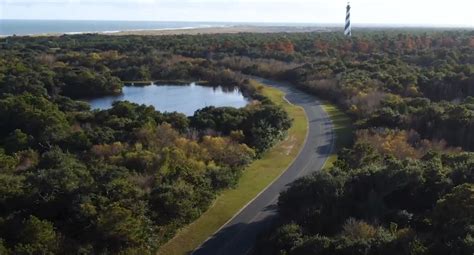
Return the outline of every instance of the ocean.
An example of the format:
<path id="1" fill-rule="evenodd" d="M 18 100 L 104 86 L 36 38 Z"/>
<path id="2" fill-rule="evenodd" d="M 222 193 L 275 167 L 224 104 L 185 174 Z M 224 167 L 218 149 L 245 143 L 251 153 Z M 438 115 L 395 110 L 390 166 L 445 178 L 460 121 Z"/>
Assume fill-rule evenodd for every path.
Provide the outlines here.
<path id="1" fill-rule="evenodd" d="M 69 34 L 88 33 L 101 32 L 110 33 L 122 31 L 156 30 L 179 29 L 234 26 L 237 23 L 213 22 L 172 22 L 150 21 L 104 21 L 82 20 L 4 20 L 0 19 L 0 36 L 23 35 L 54 34 Z"/>
<path id="2" fill-rule="evenodd" d="M 174 22 L 168 21 L 105 21 L 83 20 L 22 20 L 0 19 L 0 36 L 25 35 L 60 34 L 68 34 L 95 33 L 99 32 L 104 33 L 111 33 L 123 31 L 158 30 L 188 29 L 195 28 L 219 27 L 246 26 L 274 26 L 297 27 L 322 27 L 322 24 L 306 23 L 269 23 L 247 22 L 200 22 L 178 21 Z M 328 27 L 328 24 L 323 25 Z"/>
<path id="3" fill-rule="evenodd" d="M 218 27 L 247 26 L 272 26 L 295 27 L 340 28 L 344 26 L 341 24 L 301 23 L 281 23 L 243 22 L 200 22 L 178 21 L 105 21 L 83 20 L 22 20 L 0 19 L 0 36 L 25 35 L 60 34 L 98 33 L 111 33 L 123 31 L 158 30 L 188 29 L 195 28 Z M 368 24 L 357 24 L 352 27 L 381 28 L 435 28 L 427 25 Z M 452 26 L 438 26 L 445 28 L 455 28 Z"/>

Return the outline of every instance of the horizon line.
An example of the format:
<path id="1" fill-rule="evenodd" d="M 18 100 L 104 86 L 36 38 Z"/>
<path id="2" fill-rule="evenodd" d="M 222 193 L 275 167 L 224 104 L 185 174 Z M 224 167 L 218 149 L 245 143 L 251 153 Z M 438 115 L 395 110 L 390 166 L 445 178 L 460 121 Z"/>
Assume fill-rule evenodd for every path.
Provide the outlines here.
<path id="1" fill-rule="evenodd" d="M 13 18 L 0 18 L 0 21 L 4 20 L 15 21 L 83 21 L 106 22 L 111 22 L 115 21 L 126 22 L 165 22 L 188 23 L 194 22 L 205 23 L 222 23 L 245 24 L 280 24 L 284 25 L 288 24 L 301 25 L 331 25 L 338 26 L 345 23 L 343 22 L 310 22 L 288 21 L 220 21 L 198 20 L 132 20 L 126 19 L 122 20 L 110 19 L 111 20 L 103 19 L 39 19 L 19 18 L 21 19 Z M 379 26 L 412 27 L 430 27 L 437 28 L 435 27 L 450 28 L 474 28 L 474 25 L 460 24 L 453 24 L 419 23 L 370 23 L 358 23 L 356 22 L 351 25 L 358 27 L 365 26 Z"/>

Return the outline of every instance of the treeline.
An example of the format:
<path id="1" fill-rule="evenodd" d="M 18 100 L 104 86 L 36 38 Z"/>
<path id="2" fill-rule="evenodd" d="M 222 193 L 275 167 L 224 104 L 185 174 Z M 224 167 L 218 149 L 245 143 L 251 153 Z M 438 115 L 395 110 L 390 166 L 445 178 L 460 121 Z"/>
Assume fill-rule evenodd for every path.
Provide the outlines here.
<path id="1" fill-rule="evenodd" d="M 474 250 L 473 240 L 474 208 L 474 153 L 463 153 L 452 155 L 429 153 L 419 160 L 408 159 L 402 160 L 380 154 L 367 143 L 358 143 L 351 149 L 343 150 L 333 168 L 327 171 L 318 172 L 294 182 L 289 189 L 281 194 L 278 203 L 282 224 L 262 237 L 255 250 L 255 254 L 439 254 L 472 254 Z"/>
<path id="2" fill-rule="evenodd" d="M 265 49 L 256 57 L 229 56 L 215 61 L 234 70 L 288 81 L 301 89 L 337 104 L 353 118 L 355 128 L 353 145 L 341 151 L 333 167 L 297 181 L 280 195 L 278 207 L 281 216 L 279 222 L 259 238 L 254 254 L 474 254 L 473 230 L 474 214 L 472 206 L 474 199 L 474 155 L 468 151 L 474 150 L 474 109 L 473 100 L 474 78 L 474 33 L 470 31 L 391 33 L 361 31 L 356 37 L 349 39 L 331 33 L 318 35 L 306 34 L 286 34 L 284 40 L 293 41 L 295 51 L 282 58 L 277 52 L 270 59 Z"/>
<path id="3" fill-rule="evenodd" d="M 186 58 L 167 53 L 103 50 L 101 43 L 89 44 L 87 40 L 78 40 L 66 48 L 60 48 L 53 41 L 70 42 L 70 37 L 41 38 L 12 38 L 11 43 L 1 46 L 0 63 L 0 254 L 155 254 L 157 249 L 174 235 L 176 230 L 200 216 L 210 205 L 220 190 L 235 186 L 245 167 L 285 136 L 291 122 L 286 112 L 264 97 L 241 76 L 229 70 L 215 66 L 207 60 Z M 255 101 L 241 109 L 208 107 L 197 111 L 191 118 L 179 113 L 161 113 L 152 107 L 117 101 L 110 110 L 91 110 L 88 104 L 70 98 L 90 97 L 120 92 L 124 80 L 160 79 L 207 80 L 211 85 L 238 86 Z"/>
<path id="4" fill-rule="evenodd" d="M 214 58 L 214 62 L 248 74 L 264 76 L 288 81 L 302 89 L 336 103 L 356 120 L 364 124 L 370 119 L 385 119 L 386 123 L 373 123 L 369 125 L 416 130 L 423 138 L 433 140 L 444 140 L 452 146 L 472 150 L 474 146 L 474 141 L 469 131 L 473 126 L 472 98 L 474 94 L 474 33 L 470 31 L 456 31 L 442 32 L 434 31 L 405 32 L 401 33 L 396 31 L 386 32 L 360 31 L 357 36 L 349 40 L 338 34 L 330 33 L 319 33 L 289 34 L 265 36 L 253 50 L 260 54 L 247 54 L 243 57 L 232 53 L 220 58 Z M 294 45 L 295 52 L 286 54 L 287 58 L 278 57 L 282 52 L 261 49 L 267 40 L 290 40 Z M 252 35 L 248 40 L 255 43 L 257 35 Z"/>
<path id="5" fill-rule="evenodd" d="M 0 100 L 2 163 L 0 201 L 2 247 L 12 253 L 29 253 L 49 249 L 54 253 L 70 253 L 76 251 L 107 253 L 150 251 L 173 235 L 175 229 L 197 217 L 209 204 L 220 189 L 234 185 L 243 167 L 283 136 L 290 123 L 286 114 L 259 96 L 238 72 L 288 81 L 301 89 L 337 104 L 354 120 L 354 144 L 341 151 L 334 167 L 295 182 L 281 197 L 278 204 L 282 219 L 274 228 L 262 236 L 256 250 L 257 254 L 473 254 L 473 182 L 474 116 L 474 34 L 471 30 L 392 30 L 360 29 L 350 40 L 339 33 L 308 33 L 148 36 L 79 35 L 55 37 L 17 37 L 0 40 Z M 161 114 L 148 107 L 121 103 L 106 111 L 91 112 L 86 105 L 69 99 L 79 97 L 120 92 L 123 80 L 207 80 L 220 85 L 239 86 L 260 102 L 241 109 L 206 107 L 188 118 L 178 114 Z"/>
<path id="6" fill-rule="evenodd" d="M 244 83 L 244 78 L 224 68 L 214 65 L 206 59 L 194 59 L 152 48 L 148 45 L 141 45 L 140 48 L 128 49 L 120 51 L 116 49 L 102 50 L 101 44 L 89 45 L 87 41 L 88 36 L 82 36 L 86 38 L 74 39 L 74 47 L 66 43 L 71 40 L 67 37 L 52 37 L 45 42 L 45 38 L 11 38 L 7 43 L 0 45 L 1 52 L 0 65 L 0 93 L 21 93 L 25 92 L 45 96 L 65 96 L 76 99 L 121 93 L 124 82 L 129 81 L 152 81 L 156 80 L 185 81 L 203 80 L 211 84 L 223 86 L 238 86 L 251 97 L 251 88 Z M 107 41 L 106 37 L 97 36 L 102 44 Z M 123 37 L 120 42 L 128 42 Z M 110 47 L 114 46 L 119 47 L 110 42 Z"/>
<path id="7" fill-rule="evenodd" d="M 209 107 L 201 110 L 189 118 L 177 113 L 161 113 L 150 107 L 124 102 L 115 103 L 111 109 L 104 111 L 90 111 L 87 105 L 63 97 L 59 103 L 30 94 L 3 95 L 0 101 L 1 134 L 0 165 L 0 231 L 2 254 L 71 254 L 75 253 L 98 254 L 151 254 L 180 227 L 192 221 L 206 210 L 220 190 L 235 185 L 244 167 L 284 136 L 291 123 L 283 110 L 269 103 L 255 104 L 242 109 Z"/>

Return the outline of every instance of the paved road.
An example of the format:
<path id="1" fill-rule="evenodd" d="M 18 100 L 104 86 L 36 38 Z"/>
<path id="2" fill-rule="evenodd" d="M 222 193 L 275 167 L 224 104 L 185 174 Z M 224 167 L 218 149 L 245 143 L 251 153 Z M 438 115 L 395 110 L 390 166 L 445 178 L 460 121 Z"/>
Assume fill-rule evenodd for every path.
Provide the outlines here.
<path id="1" fill-rule="evenodd" d="M 250 253 L 255 242 L 257 235 L 270 226 L 277 216 L 276 205 L 278 198 L 280 192 L 286 188 L 288 184 L 298 178 L 309 174 L 322 168 L 330 153 L 332 152 L 335 138 L 333 133 L 332 124 L 326 113 L 322 108 L 320 102 L 313 96 L 292 87 L 286 84 L 262 79 L 257 79 L 265 84 L 279 89 L 285 92 L 287 100 L 292 103 L 303 107 L 308 118 L 309 124 L 309 133 L 304 147 L 296 159 L 286 172 L 249 204 L 238 214 L 228 222 L 218 231 L 193 252 L 194 255 L 240 255 Z"/>

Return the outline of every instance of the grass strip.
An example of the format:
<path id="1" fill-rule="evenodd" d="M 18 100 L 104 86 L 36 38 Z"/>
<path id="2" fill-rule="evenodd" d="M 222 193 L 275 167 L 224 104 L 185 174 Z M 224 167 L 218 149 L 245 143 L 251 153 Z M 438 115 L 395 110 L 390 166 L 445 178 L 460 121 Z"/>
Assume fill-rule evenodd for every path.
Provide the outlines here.
<path id="1" fill-rule="evenodd" d="M 240 179 L 236 188 L 224 190 L 217 198 L 212 206 L 195 221 L 182 229 L 176 234 L 174 238 L 161 247 L 158 254 L 167 255 L 181 255 L 190 253 L 215 232 L 230 219 L 243 207 L 265 188 L 285 171 L 297 156 L 304 144 L 308 128 L 308 121 L 303 109 L 301 107 L 293 105 L 284 99 L 284 93 L 277 89 L 262 85 L 253 81 L 254 85 L 267 97 L 276 104 L 282 106 L 293 120 L 292 127 L 289 129 L 287 138 L 277 144 L 271 149 L 260 159 L 255 161 L 245 169 Z"/>
<path id="2" fill-rule="evenodd" d="M 349 146 L 352 141 L 352 123 L 350 118 L 339 108 L 337 106 L 326 101 L 323 101 L 323 108 L 329 116 L 332 122 L 335 135 L 336 135 L 335 147 L 333 151 L 333 154 L 329 157 L 324 166 L 323 169 L 326 169 L 332 166 L 337 159 L 337 152 L 344 147 Z"/>

